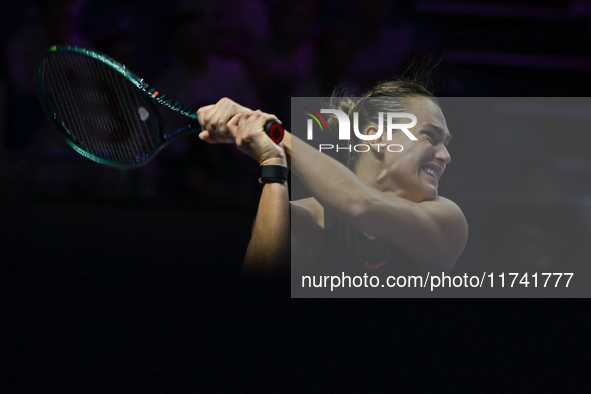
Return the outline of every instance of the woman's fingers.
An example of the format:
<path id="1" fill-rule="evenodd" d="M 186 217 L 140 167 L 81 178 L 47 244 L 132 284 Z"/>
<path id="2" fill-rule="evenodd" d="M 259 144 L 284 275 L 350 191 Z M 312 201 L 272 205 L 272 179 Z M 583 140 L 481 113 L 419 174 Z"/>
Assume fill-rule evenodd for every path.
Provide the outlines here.
<path id="1" fill-rule="evenodd" d="M 200 133 L 199 134 L 199 138 L 202 140 L 207 142 L 211 144 L 226 143 L 232 143 L 234 142 L 234 138 L 230 137 L 225 138 L 217 134 L 211 132 L 207 130 L 205 130 Z"/>
<path id="2" fill-rule="evenodd" d="M 249 133 L 264 132 L 264 127 L 267 122 L 271 120 L 278 120 L 274 115 L 268 114 L 258 110 L 252 112 L 243 114 L 239 120 L 238 124 L 239 132 L 245 133 Z"/>
<path id="3" fill-rule="evenodd" d="M 261 163 L 270 158 L 279 158 L 284 156 L 282 148 L 273 142 L 269 136 L 264 132 L 264 126 L 267 121 L 277 119 L 273 115 L 267 114 L 260 111 L 254 111 L 254 112 L 243 114 L 238 121 L 237 133 L 235 137 L 236 144 L 239 149 L 252 157 Z"/>
<path id="4" fill-rule="evenodd" d="M 278 119 L 273 115 L 268 114 L 259 110 L 253 111 L 239 105 L 228 99 L 222 99 L 216 104 L 203 107 L 198 110 L 199 120 L 204 130 L 198 135 L 201 139 L 211 144 L 222 143 L 236 143 L 239 149 L 253 157 L 260 163 L 269 158 L 282 157 L 283 153 L 282 148 L 276 145 L 264 131 L 264 126 L 269 121 Z"/>
<path id="5" fill-rule="evenodd" d="M 211 143 L 233 143 L 236 133 L 236 127 L 232 128 L 228 123 L 235 119 L 236 115 L 246 112 L 250 112 L 251 110 L 238 104 L 227 98 L 223 98 L 215 104 L 202 107 L 197 111 L 199 122 L 204 130 L 208 132 L 200 134 L 200 138 Z"/>

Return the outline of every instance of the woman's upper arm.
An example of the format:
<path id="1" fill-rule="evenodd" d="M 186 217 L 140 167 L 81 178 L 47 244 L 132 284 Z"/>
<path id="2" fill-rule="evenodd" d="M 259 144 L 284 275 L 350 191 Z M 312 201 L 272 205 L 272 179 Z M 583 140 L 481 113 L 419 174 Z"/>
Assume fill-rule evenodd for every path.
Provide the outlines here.
<path id="1" fill-rule="evenodd" d="M 408 255 L 424 269 L 432 269 L 437 268 L 445 270 L 451 269 L 462 252 L 466 244 L 468 233 L 468 226 L 463 213 L 459 207 L 450 200 L 440 197 L 434 200 L 417 203 L 398 198 L 392 200 L 391 196 L 384 195 L 379 198 L 370 200 L 357 219 L 357 226 L 366 233 L 391 242 Z"/>
<path id="2" fill-rule="evenodd" d="M 291 230 L 292 266 L 304 268 L 310 266 L 316 259 L 320 253 L 322 247 L 324 227 L 324 211 L 321 205 L 313 198 L 308 198 L 289 203 L 291 206 Z"/>

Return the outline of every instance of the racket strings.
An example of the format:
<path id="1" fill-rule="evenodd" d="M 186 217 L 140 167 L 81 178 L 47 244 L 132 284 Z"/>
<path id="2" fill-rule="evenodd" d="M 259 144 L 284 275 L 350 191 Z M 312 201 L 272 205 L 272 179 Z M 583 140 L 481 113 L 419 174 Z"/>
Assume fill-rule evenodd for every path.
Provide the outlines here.
<path id="1" fill-rule="evenodd" d="M 141 145 L 142 144 L 147 147 L 151 150 L 155 145 L 153 141 L 145 123 L 139 121 L 138 126 L 143 129 L 141 133 L 137 133 L 132 134 L 133 137 L 137 137 L 136 142 Z M 134 103 L 134 108 L 137 112 L 142 107 L 139 102 L 138 97 L 136 89 L 131 87 L 129 83 L 125 83 L 125 84 L 118 85 L 126 91 L 128 101 L 125 102 L 130 104 L 130 107 Z M 132 113 L 133 109 L 129 110 L 124 113 L 128 114 Z M 135 119 L 137 124 L 137 117 Z M 131 118 L 130 121 L 134 121 Z"/>
<path id="2" fill-rule="evenodd" d="M 50 103 L 55 118 L 59 120 L 74 143 L 92 155 L 109 160 L 128 163 L 128 162 L 141 160 L 151 152 L 159 142 L 159 125 L 156 116 L 152 116 L 154 109 L 142 92 L 138 89 L 124 76 L 99 60 L 73 53 L 60 53 L 47 59 L 43 67 L 43 77 L 44 88 Z"/>
<path id="3" fill-rule="evenodd" d="M 55 59 L 61 67 L 57 70 L 61 77 L 62 87 L 65 96 L 69 96 L 70 102 L 61 106 L 67 111 L 67 116 L 63 117 L 66 122 L 72 118 L 72 127 L 67 129 L 71 132 L 75 132 L 71 135 L 87 148 L 93 155 L 97 152 L 106 150 L 104 144 L 101 144 L 100 139 L 92 139 L 92 130 L 89 131 L 86 126 L 86 123 L 90 123 L 89 126 L 98 129 L 109 129 L 104 122 L 102 117 L 92 116 L 88 117 L 85 121 L 82 117 L 83 114 L 88 112 L 88 110 L 79 106 L 87 100 L 80 100 L 80 92 L 76 91 L 70 83 L 71 79 L 67 74 L 72 65 L 64 63 L 64 57 L 59 57 Z M 85 92 L 91 95 L 96 94 L 96 92 Z M 83 66 L 84 62 L 79 65 Z M 57 89 L 61 88 L 58 85 Z"/>
<path id="4" fill-rule="evenodd" d="M 109 88 L 105 89 L 108 95 L 109 110 L 114 114 L 118 114 L 114 118 L 116 123 L 114 133 L 109 137 L 116 141 L 119 146 L 131 148 L 138 147 L 141 149 L 141 145 L 136 133 L 125 133 L 125 127 L 129 130 L 134 130 L 133 118 L 131 120 L 132 103 L 138 100 L 133 100 L 129 92 L 124 92 L 125 85 L 117 77 L 110 69 L 105 70 L 103 66 L 99 70 L 105 81 L 109 81 Z M 125 107 L 120 115 L 117 111 L 117 108 L 112 108 L 116 102 L 121 102 Z M 113 96 L 114 95 L 118 98 L 124 98 L 118 101 Z M 127 142 L 130 137 L 131 141 Z"/>
<path id="5" fill-rule="evenodd" d="M 133 138 L 133 134 L 129 135 L 125 135 L 125 129 L 133 130 L 132 123 L 129 118 L 129 108 L 124 108 L 120 114 L 114 106 L 119 103 L 117 99 L 123 95 L 117 91 L 120 87 L 120 84 L 112 74 L 101 66 L 96 70 L 91 70 L 91 76 L 97 71 L 104 80 L 109 82 L 105 92 L 107 96 L 105 101 L 109 112 L 113 115 L 110 119 L 112 124 L 109 130 L 107 141 L 111 141 L 115 143 L 114 147 L 121 147 L 121 150 L 127 149 L 129 154 L 132 148 L 138 147 L 135 141 L 126 142 L 129 137 Z M 121 104 L 125 106 L 129 106 L 129 101 L 121 100 Z M 114 149 L 119 155 L 125 155 L 122 151 Z"/>

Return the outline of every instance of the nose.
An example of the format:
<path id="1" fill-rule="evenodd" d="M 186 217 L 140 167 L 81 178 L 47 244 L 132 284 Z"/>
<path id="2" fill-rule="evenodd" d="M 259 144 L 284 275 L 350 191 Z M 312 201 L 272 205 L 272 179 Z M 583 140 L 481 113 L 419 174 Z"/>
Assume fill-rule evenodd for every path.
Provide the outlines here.
<path id="1" fill-rule="evenodd" d="M 445 165 L 451 162 L 451 157 L 448 151 L 446 146 L 443 144 L 439 144 L 435 152 L 435 158 L 443 164 Z"/>

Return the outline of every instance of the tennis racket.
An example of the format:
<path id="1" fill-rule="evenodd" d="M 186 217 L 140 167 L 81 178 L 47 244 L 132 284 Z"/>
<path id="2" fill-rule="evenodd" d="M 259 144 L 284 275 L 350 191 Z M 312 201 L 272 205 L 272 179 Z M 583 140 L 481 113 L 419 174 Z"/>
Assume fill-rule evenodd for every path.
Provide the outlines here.
<path id="1" fill-rule="evenodd" d="M 104 55 L 88 49 L 70 46 L 54 47 L 40 61 L 36 76 L 38 95 L 45 112 L 53 125 L 72 148 L 85 157 L 102 164 L 123 168 L 133 168 L 145 164 L 170 142 L 188 134 L 202 131 L 201 127 L 189 126 L 166 134 L 163 120 L 160 111 L 161 105 L 194 120 L 198 120 L 195 110 L 184 105 L 159 92 L 129 70 L 122 64 Z M 282 142 L 284 131 L 280 121 L 268 121 L 264 127 L 265 131 L 275 143 Z"/>

